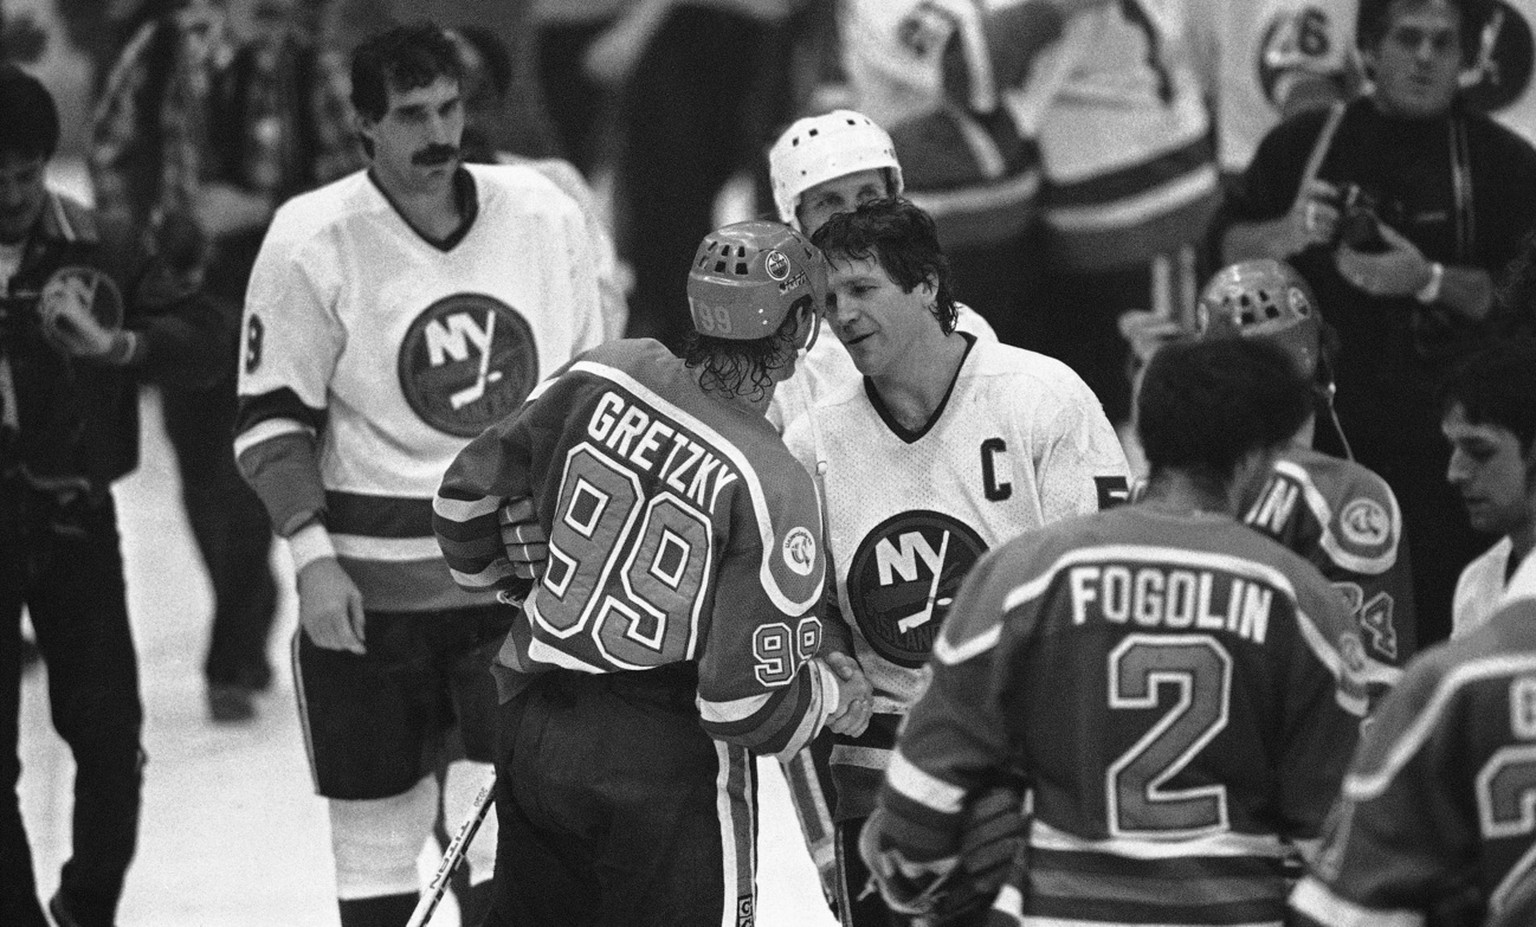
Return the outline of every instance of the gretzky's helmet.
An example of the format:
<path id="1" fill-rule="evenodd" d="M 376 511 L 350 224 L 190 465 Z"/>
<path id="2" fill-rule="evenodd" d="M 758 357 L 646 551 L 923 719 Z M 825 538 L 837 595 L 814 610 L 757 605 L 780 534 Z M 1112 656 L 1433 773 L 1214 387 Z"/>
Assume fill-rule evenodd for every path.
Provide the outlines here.
<path id="1" fill-rule="evenodd" d="M 1304 375 L 1312 377 L 1318 366 L 1322 323 L 1316 298 L 1307 282 L 1288 264 L 1272 259 L 1256 259 L 1233 264 L 1217 272 L 1205 286 L 1195 310 L 1195 333 L 1198 338 L 1233 336 L 1271 338 L 1293 357 Z"/>
<path id="2" fill-rule="evenodd" d="M 802 118 L 791 125 L 779 138 L 769 152 L 769 165 L 775 203 L 782 221 L 798 228 L 796 210 L 802 194 L 810 188 L 826 181 L 867 169 L 883 169 L 886 173 L 890 195 L 900 194 L 903 189 L 902 173 L 890 135 L 866 116 L 853 110 L 835 110 L 826 114 Z"/>
<path id="3" fill-rule="evenodd" d="M 802 299 L 808 299 L 808 308 L 819 313 L 827 291 L 827 269 L 822 253 L 801 233 L 783 224 L 766 220 L 752 220 L 725 226 L 705 236 L 696 253 L 686 288 L 694 327 L 702 335 L 734 340 L 751 340 L 771 336 Z"/>

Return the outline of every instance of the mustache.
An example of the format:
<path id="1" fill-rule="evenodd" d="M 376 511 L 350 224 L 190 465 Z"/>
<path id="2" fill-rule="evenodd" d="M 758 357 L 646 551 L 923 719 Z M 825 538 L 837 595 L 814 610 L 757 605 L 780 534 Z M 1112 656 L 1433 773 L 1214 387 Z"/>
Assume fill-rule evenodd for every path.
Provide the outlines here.
<path id="1" fill-rule="evenodd" d="M 411 160 L 413 165 L 422 166 L 435 166 L 444 164 L 458 157 L 460 153 L 459 146 L 439 144 L 429 146 L 413 154 Z"/>

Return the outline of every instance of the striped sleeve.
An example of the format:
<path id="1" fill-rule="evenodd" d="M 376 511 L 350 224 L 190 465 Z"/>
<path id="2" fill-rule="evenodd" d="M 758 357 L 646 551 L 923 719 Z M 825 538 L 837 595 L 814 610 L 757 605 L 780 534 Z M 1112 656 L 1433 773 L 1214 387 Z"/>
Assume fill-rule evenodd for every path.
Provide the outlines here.
<path id="1" fill-rule="evenodd" d="M 234 445 L 236 461 L 243 476 L 261 500 L 278 535 L 287 538 L 317 515 L 323 516 L 326 506 L 316 447 L 316 435 L 324 419 L 323 412 L 305 406 L 292 391 L 284 389 L 258 396 L 242 397 Z"/>
<path id="2" fill-rule="evenodd" d="M 840 689 L 836 673 L 820 659 L 813 659 L 803 665 L 788 685 L 745 698 L 723 701 L 706 699 L 702 685 L 698 701 L 702 727 L 714 739 L 740 746 L 757 755 L 771 755 L 785 763 L 810 743 L 838 702 Z"/>
<path id="3" fill-rule="evenodd" d="M 516 576 L 501 541 L 498 511 L 507 500 L 532 496 L 529 420 L 535 413 L 535 399 L 544 392 L 539 389 L 520 411 L 486 430 L 462 449 L 446 472 L 433 503 L 433 530 L 455 583 L 470 591 L 504 590 L 519 595 L 526 593 L 530 582 Z"/>

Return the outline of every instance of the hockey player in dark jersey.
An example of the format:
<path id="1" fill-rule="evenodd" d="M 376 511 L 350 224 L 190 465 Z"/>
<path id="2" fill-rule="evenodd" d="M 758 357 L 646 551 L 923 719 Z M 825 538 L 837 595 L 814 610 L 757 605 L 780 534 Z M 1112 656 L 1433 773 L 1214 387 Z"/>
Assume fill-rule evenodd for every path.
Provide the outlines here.
<path id="1" fill-rule="evenodd" d="M 1392 685 L 1415 648 L 1415 607 L 1401 512 L 1392 490 L 1379 475 L 1353 460 L 1331 456 L 1312 449 L 1316 416 L 1308 416 L 1255 492 L 1243 499 L 1244 521 L 1306 558 L 1344 594 L 1359 625 L 1368 662 L 1367 679 L 1376 698 Z M 1333 380 L 1319 307 L 1308 283 L 1288 265 L 1270 258 L 1234 263 L 1213 276 L 1204 289 L 1194 314 L 1197 338 L 1238 336 L 1269 340 L 1284 348 L 1314 387 L 1316 405 L 1332 417 Z"/>
<path id="2" fill-rule="evenodd" d="M 696 334 L 681 359 L 653 340 L 619 341 L 584 353 L 537 389 L 524 407 L 471 442 L 448 469 L 436 499 L 434 525 L 454 578 L 464 587 L 528 595 L 494 667 L 502 695 L 497 803 L 499 830 L 494 908 L 486 924 L 751 924 L 755 905 L 755 771 L 750 754 L 794 755 L 824 726 L 855 735 L 869 722 L 871 688 L 848 654 L 847 637 L 818 617 L 826 570 L 821 511 L 811 478 L 789 453 L 763 413 L 777 383 L 792 374 L 798 350 L 816 335 L 826 292 L 825 260 L 803 235 L 779 223 L 755 221 L 725 227 L 705 238 L 689 275 L 688 294 Z M 504 547 L 500 513 L 530 507 L 548 556 L 530 593 Z"/>
<path id="3" fill-rule="evenodd" d="M 1313 565 L 1237 521 L 1247 484 L 1260 481 L 1310 410 L 1308 387 L 1280 348 L 1261 340 L 1224 339 L 1166 346 L 1152 358 L 1137 401 L 1138 431 L 1151 467 L 1149 486 L 1140 502 L 1028 532 L 985 556 L 967 578 L 933 648 L 931 685 L 909 713 L 860 848 L 889 904 L 921 915 L 966 875 L 957 865 L 968 801 L 999 775 L 1017 775 L 1032 794 L 1027 867 L 997 895 L 991 914 L 1025 924 L 1278 925 L 1285 913 L 1285 863 L 1318 834 L 1357 737 L 1366 706 L 1359 638 L 1340 598 Z"/>
<path id="4" fill-rule="evenodd" d="M 1314 927 L 1436 927 L 1440 926 L 1525 927 L 1536 922 L 1536 819 L 1531 812 L 1536 777 L 1536 563 L 1528 559 L 1509 583 L 1504 605 L 1481 626 L 1414 659 L 1365 730 L 1316 862 L 1290 898 L 1300 926 Z"/>

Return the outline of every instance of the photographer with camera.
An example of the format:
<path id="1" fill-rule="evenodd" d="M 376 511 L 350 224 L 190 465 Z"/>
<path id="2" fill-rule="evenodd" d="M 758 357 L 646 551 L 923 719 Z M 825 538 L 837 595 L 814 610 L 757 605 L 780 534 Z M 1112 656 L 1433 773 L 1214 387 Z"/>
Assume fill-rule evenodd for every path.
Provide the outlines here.
<path id="1" fill-rule="evenodd" d="M 138 454 L 137 378 L 192 384 L 214 376 L 235 335 L 184 281 L 145 260 L 134 228 L 107 221 L 45 187 L 45 173 L 60 136 L 55 102 L 41 83 L 13 65 L 0 64 L 0 726 L 5 740 L 0 759 L 0 925 L 45 927 L 18 799 L 21 612 L 27 608 L 47 670 L 52 720 L 75 760 L 72 857 L 63 865 L 59 890 L 47 906 L 59 927 L 105 927 L 112 924 L 136 841 L 144 758 L 141 742 L 142 712 L 111 483 L 136 467 Z"/>
<path id="2" fill-rule="evenodd" d="M 1384 477 L 1403 505 L 1422 645 L 1446 638 L 1450 629 L 1451 598 L 1459 571 L 1483 546 L 1465 523 L 1456 495 L 1444 480 L 1449 451 L 1439 433 L 1433 386 L 1458 357 L 1505 332 L 1507 321 L 1495 308 L 1493 279 L 1518 252 L 1520 241 L 1536 220 L 1536 148 L 1463 103 L 1459 78 L 1476 57 L 1479 37 L 1493 5 L 1489 0 L 1360 0 L 1356 39 L 1372 88 L 1349 104 L 1298 115 L 1270 131 L 1218 215 L 1212 232 L 1226 262 L 1264 256 L 1288 261 L 1309 281 L 1340 335 L 1336 409 L 1358 461 Z"/>

